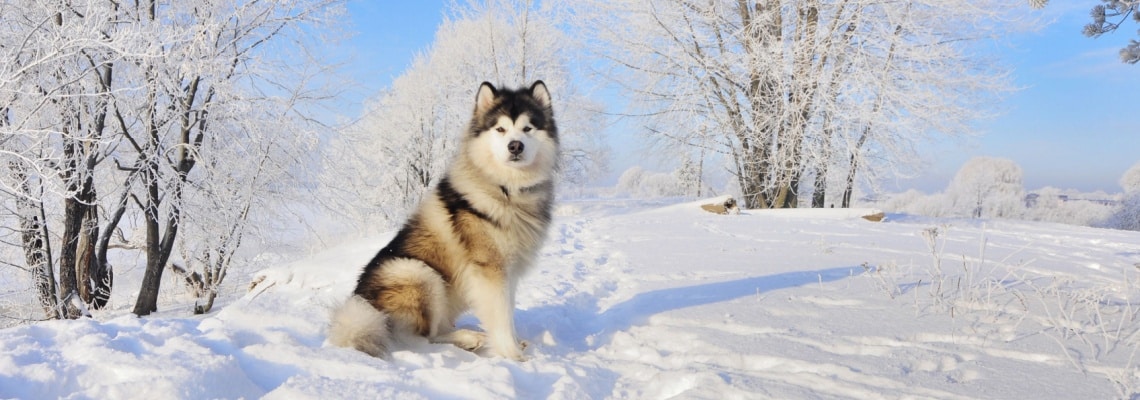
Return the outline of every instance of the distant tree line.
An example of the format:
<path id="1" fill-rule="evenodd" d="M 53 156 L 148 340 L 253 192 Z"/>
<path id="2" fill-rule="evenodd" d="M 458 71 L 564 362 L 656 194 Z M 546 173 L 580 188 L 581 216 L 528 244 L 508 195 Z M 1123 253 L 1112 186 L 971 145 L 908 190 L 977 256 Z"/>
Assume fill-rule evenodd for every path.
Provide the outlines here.
<path id="1" fill-rule="evenodd" d="M 870 204 L 890 211 L 936 217 L 952 217 L 990 219 L 1018 219 L 1064 223 L 1068 224 L 1140 231 L 1140 162 L 1127 170 L 1120 179 L 1121 194 L 1112 195 L 1105 193 L 1087 194 L 1050 187 L 1041 188 L 1028 192 L 1022 183 L 1022 169 L 1011 160 L 991 157 L 977 157 L 966 161 L 942 193 L 926 194 L 915 191 L 889 195 L 884 199 Z"/>

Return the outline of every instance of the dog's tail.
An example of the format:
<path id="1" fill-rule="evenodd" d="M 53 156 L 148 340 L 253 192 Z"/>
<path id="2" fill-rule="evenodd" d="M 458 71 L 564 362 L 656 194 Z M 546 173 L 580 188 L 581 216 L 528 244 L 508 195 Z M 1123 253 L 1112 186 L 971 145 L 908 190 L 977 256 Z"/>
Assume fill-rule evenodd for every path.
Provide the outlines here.
<path id="1" fill-rule="evenodd" d="M 341 347 L 351 347 L 370 355 L 383 358 L 387 355 L 388 344 L 391 339 L 391 333 L 388 324 L 388 316 L 376 308 L 359 295 L 353 295 L 345 303 L 333 310 L 329 329 L 328 342 L 333 345 Z"/>

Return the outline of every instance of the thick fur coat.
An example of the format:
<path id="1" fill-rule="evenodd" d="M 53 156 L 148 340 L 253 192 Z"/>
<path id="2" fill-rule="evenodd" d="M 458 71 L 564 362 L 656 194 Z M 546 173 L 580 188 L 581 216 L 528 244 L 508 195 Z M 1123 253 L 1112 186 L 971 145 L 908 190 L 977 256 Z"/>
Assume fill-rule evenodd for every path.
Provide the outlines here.
<path id="1" fill-rule="evenodd" d="M 352 296 L 333 312 L 328 342 L 382 357 L 386 355 L 394 335 L 409 334 L 421 335 L 436 343 L 450 343 L 473 352 L 485 348 L 489 354 L 524 361 L 523 348 L 517 338 L 514 323 L 514 299 L 517 282 L 535 260 L 550 224 L 559 146 L 549 93 L 543 81 L 536 81 L 529 89 L 501 90 L 486 82 L 478 90 L 474 113 L 457 154 L 437 186 L 423 197 L 419 206 L 392 241 L 364 267 Z M 456 329 L 455 320 L 470 309 L 480 321 L 483 331 Z"/>

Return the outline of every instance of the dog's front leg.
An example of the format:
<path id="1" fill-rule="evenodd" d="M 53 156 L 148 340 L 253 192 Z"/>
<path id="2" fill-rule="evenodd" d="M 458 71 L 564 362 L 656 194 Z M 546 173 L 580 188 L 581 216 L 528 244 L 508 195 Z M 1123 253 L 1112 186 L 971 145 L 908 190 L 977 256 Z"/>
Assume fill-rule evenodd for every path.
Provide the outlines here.
<path id="1" fill-rule="evenodd" d="M 485 329 L 491 352 L 498 356 L 519 361 L 525 361 L 520 344 L 516 336 L 514 321 L 513 284 L 502 269 L 484 269 L 478 273 L 473 274 L 475 279 L 471 288 L 470 298 L 473 310 Z"/>

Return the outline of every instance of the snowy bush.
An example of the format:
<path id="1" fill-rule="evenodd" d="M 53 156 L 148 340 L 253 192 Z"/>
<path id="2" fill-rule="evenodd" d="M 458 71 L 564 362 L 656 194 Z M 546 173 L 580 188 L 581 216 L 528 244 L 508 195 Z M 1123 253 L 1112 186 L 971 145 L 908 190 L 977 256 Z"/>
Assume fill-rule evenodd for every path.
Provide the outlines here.
<path id="1" fill-rule="evenodd" d="M 617 187 L 618 193 L 637 198 L 652 198 L 681 196 L 686 195 L 685 188 L 679 180 L 676 174 L 670 173 L 663 173 L 648 171 L 637 165 L 626 170 L 619 178 Z"/>
<path id="2" fill-rule="evenodd" d="M 1022 169 L 1011 160 L 991 157 L 975 157 L 965 163 L 955 176 L 945 192 L 952 200 L 953 214 L 960 216 L 966 216 L 976 218 L 1007 218 L 1018 217 L 1024 210 L 1024 189 L 1022 185 Z"/>
<path id="3" fill-rule="evenodd" d="M 1095 199 L 1105 200 L 1111 197 L 1106 194 L 1084 194 L 1074 191 L 1067 191 L 1052 187 L 1045 187 L 1034 191 L 1029 195 L 1031 200 L 1027 199 L 1027 207 L 1021 219 L 1036 221 L 1052 222 L 1084 226 L 1094 226 L 1108 218 L 1112 211 L 1112 206 L 1104 203 L 1090 200 Z"/>
<path id="4" fill-rule="evenodd" d="M 1066 190 L 1050 187 L 1034 190 L 1021 200 L 1022 205 L 1012 206 L 1013 198 L 1007 199 L 1007 210 L 1015 211 L 1002 216 L 1004 218 L 1059 223 L 1082 226 L 1102 226 L 1111 227 L 1107 221 L 1113 214 L 1114 207 L 1112 203 L 1114 196 L 1103 193 L 1083 193 L 1073 190 Z M 946 194 L 938 193 L 928 195 L 916 190 L 909 190 L 903 193 L 887 195 L 884 199 L 872 205 L 888 212 L 935 217 L 964 217 L 970 215 L 954 200 L 960 200 Z"/>
<path id="5" fill-rule="evenodd" d="M 1104 226 L 1109 228 L 1127 230 L 1140 231 L 1140 192 L 1134 192 L 1125 196 L 1118 207 L 1106 221 Z"/>
<path id="6" fill-rule="evenodd" d="M 1140 163 L 1138 163 L 1126 171 L 1119 182 L 1125 193 L 1119 205 L 1107 219 L 1103 225 L 1108 228 L 1140 231 Z"/>
<path id="7" fill-rule="evenodd" d="M 903 193 L 890 196 L 879 204 L 875 206 L 888 212 L 939 217 L 947 215 L 951 211 L 950 203 L 946 196 L 940 193 L 928 195 L 916 190 L 912 189 Z"/>
<path id="8" fill-rule="evenodd" d="M 929 195 L 913 190 L 901 194 L 890 196 L 878 206 L 889 212 L 897 212 L 935 217 L 1008 218 L 1017 218 L 1023 216 L 1025 210 L 1021 168 L 1010 160 L 987 157 L 976 157 L 966 162 L 953 178 L 944 193 Z"/>
<path id="9" fill-rule="evenodd" d="M 1140 161 L 1126 171 L 1120 179 L 1119 183 L 1125 193 L 1140 192 Z"/>

